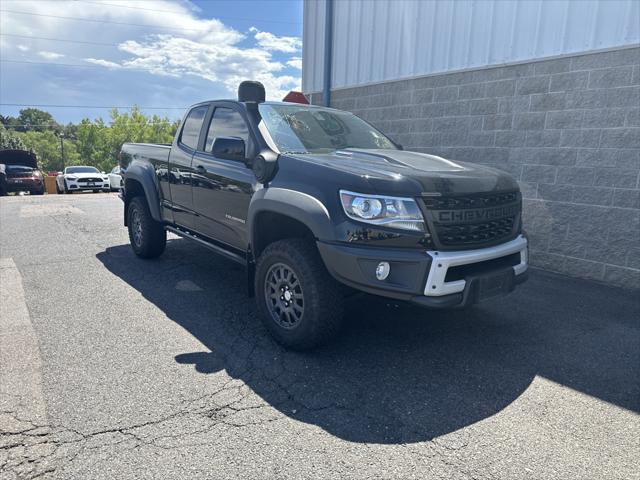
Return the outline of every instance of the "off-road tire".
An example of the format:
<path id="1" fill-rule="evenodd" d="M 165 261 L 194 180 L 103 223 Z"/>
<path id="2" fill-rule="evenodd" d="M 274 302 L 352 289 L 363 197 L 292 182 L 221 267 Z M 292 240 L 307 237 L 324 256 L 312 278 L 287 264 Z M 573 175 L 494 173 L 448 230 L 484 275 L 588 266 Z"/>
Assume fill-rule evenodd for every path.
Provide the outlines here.
<path id="1" fill-rule="evenodd" d="M 142 258 L 155 258 L 162 254 L 165 249 L 166 243 L 166 232 L 162 224 L 154 220 L 151 215 L 148 205 L 145 198 L 141 196 L 137 196 L 130 201 L 127 212 L 127 220 L 130 242 L 133 250 L 136 255 Z"/>
<path id="2" fill-rule="evenodd" d="M 266 327 L 278 343 L 292 350 L 307 350 L 324 343 L 337 334 L 341 326 L 343 315 L 343 295 L 339 284 L 328 273 L 317 250 L 312 242 L 301 239 L 288 239 L 275 242 L 268 246 L 260 256 L 256 266 L 255 287 L 257 306 Z M 267 294 L 269 280 L 267 276 L 277 265 L 284 265 L 290 268 L 299 282 L 304 299 L 302 316 L 294 327 L 284 328 L 276 318 L 280 316 L 270 307 L 268 302 L 277 302 L 277 298 L 273 300 Z"/>

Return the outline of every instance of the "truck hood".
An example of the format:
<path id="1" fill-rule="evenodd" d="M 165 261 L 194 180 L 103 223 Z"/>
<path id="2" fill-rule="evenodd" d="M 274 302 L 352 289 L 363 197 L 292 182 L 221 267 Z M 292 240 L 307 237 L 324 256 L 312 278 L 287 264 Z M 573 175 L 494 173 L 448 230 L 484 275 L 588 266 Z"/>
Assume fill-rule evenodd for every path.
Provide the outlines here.
<path id="1" fill-rule="evenodd" d="M 462 194 L 510 190 L 518 189 L 517 183 L 511 176 L 499 170 L 481 165 L 449 160 L 438 156 L 401 150 L 379 149 L 345 149 L 326 154 L 305 154 L 294 157 L 346 173 L 356 175 L 366 180 L 377 194 L 419 195 L 423 193 Z"/>

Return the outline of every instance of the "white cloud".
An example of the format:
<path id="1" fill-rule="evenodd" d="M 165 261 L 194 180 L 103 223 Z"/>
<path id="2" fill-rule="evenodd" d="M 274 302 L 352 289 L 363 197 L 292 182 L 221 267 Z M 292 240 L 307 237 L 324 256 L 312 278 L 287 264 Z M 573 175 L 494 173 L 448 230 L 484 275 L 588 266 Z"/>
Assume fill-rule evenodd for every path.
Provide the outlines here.
<path id="1" fill-rule="evenodd" d="M 254 33 L 254 37 L 260 47 L 270 51 L 278 51 L 286 53 L 294 53 L 298 51 L 302 48 L 302 40 L 298 37 L 282 36 L 280 37 L 268 32 L 261 31 L 254 27 L 250 27 L 250 32 Z"/>
<path id="2" fill-rule="evenodd" d="M 20 44 L 16 46 L 20 51 L 25 52 L 29 51 L 30 49 L 30 47 L 26 45 Z"/>
<path id="3" fill-rule="evenodd" d="M 125 41 L 118 46 L 121 51 L 132 56 L 118 64 L 124 68 L 145 70 L 157 75 L 179 77 L 186 74 L 193 75 L 215 82 L 220 82 L 231 92 L 235 92 L 239 83 L 248 79 L 261 81 L 265 86 L 269 98 L 280 99 L 291 89 L 299 88 L 300 79 L 289 75 L 279 75 L 278 72 L 284 68 L 283 64 L 272 59 L 270 52 L 256 48 L 241 48 L 232 43 L 206 43 L 165 34 L 148 36 L 144 41 Z M 97 63 L 94 58 L 91 63 Z"/>
<path id="4" fill-rule="evenodd" d="M 293 57 L 286 62 L 288 66 L 301 70 L 302 68 L 302 58 L 300 57 Z"/>
<path id="5" fill-rule="evenodd" d="M 101 59 L 87 58 L 85 60 L 86 62 L 105 67 L 113 69 L 117 69 L 122 68 L 120 64 L 110 61 Z"/>
<path id="6" fill-rule="evenodd" d="M 60 53 L 48 51 L 39 51 L 38 54 L 41 57 L 48 60 L 55 60 L 64 57 L 65 55 Z"/>
<path id="7" fill-rule="evenodd" d="M 109 69 L 145 71 L 153 75 L 178 78 L 185 75 L 192 75 L 220 84 L 231 93 L 235 93 L 239 82 L 248 78 L 264 82 L 269 99 L 281 99 L 290 89 L 300 89 L 300 77 L 281 73 L 287 66 L 273 57 L 273 52 L 298 52 L 302 41 L 296 37 L 282 37 L 252 28 L 250 37 L 216 19 L 198 18 L 198 7 L 186 0 L 178 3 L 170 0 L 156 0 L 152 10 L 147 2 L 111 0 L 107 3 L 64 1 L 49 2 L 26 0 L 2 0 L 8 9 L 19 6 L 21 11 L 32 11 L 39 16 L 31 16 L 3 13 L 0 28 L 15 35 L 64 38 L 60 33 L 73 29 L 73 38 L 100 43 L 113 44 L 118 47 L 21 39 L 20 43 L 33 51 L 33 54 L 51 61 L 65 56 L 70 63 L 86 62 Z M 63 20 L 64 16 L 97 20 L 97 22 Z M 100 24 L 98 20 L 107 20 L 118 24 Z M 246 39 L 255 42 L 254 46 L 246 46 Z"/>

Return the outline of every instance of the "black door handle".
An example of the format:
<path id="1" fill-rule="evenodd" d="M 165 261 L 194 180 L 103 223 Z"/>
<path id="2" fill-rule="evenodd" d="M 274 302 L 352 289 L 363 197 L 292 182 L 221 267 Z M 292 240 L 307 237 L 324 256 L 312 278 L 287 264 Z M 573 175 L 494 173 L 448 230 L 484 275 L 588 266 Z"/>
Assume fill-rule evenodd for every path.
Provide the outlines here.
<path id="1" fill-rule="evenodd" d="M 206 169 L 205 168 L 203 165 L 198 165 L 196 168 L 197 171 L 201 173 L 206 173 Z"/>

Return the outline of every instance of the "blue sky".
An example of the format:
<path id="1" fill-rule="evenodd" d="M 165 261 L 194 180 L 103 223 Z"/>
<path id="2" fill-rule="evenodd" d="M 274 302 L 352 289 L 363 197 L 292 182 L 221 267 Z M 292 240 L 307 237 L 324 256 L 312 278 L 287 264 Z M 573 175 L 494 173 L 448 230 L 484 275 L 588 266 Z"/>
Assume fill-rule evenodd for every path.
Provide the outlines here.
<path id="1" fill-rule="evenodd" d="M 176 118 L 181 116 L 183 107 L 206 99 L 234 97 L 238 82 L 244 79 L 258 79 L 266 85 L 268 99 L 279 99 L 290 90 L 300 88 L 301 70 L 302 0 L 2 0 L 0 6 L 0 104 L 80 105 L 80 108 L 38 107 L 51 112 L 59 122 L 76 122 L 84 118 L 108 117 L 108 110 L 88 107 L 95 106 L 129 106 L 135 104 L 148 108 L 145 112 Z M 0 112 L 4 115 L 16 115 L 22 107 L 1 105 Z"/>

